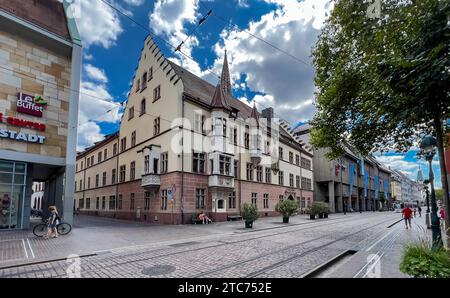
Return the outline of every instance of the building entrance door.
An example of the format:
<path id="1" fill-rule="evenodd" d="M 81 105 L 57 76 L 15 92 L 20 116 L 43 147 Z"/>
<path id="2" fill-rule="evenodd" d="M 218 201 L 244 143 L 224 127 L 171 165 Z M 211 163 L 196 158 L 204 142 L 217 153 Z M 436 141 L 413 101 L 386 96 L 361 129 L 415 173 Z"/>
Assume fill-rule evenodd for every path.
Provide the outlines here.
<path id="1" fill-rule="evenodd" d="M 25 163 L 0 160 L 0 229 L 16 229 L 22 227 L 23 217 L 23 208 L 26 178 L 26 165 Z"/>

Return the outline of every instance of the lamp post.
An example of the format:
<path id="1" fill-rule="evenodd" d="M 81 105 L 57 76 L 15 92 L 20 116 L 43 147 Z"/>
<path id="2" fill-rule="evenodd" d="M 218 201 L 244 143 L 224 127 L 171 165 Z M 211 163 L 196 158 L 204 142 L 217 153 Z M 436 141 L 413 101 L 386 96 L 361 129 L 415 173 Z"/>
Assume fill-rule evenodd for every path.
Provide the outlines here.
<path id="1" fill-rule="evenodd" d="M 429 180 L 425 180 L 424 183 L 424 187 L 426 195 L 426 202 L 427 208 L 426 213 L 430 213 L 430 209 L 429 194 L 429 187 L 428 189 Z"/>
<path id="2" fill-rule="evenodd" d="M 435 191 L 434 186 L 434 175 L 432 166 L 432 162 L 435 154 L 435 148 L 437 144 L 436 139 L 432 136 L 428 135 L 423 138 L 420 144 L 421 154 L 429 163 L 429 181 L 431 192 L 431 218 L 432 240 L 432 250 L 436 249 L 442 245 L 440 230 L 440 224 L 439 219 L 437 213 L 437 207 Z"/>

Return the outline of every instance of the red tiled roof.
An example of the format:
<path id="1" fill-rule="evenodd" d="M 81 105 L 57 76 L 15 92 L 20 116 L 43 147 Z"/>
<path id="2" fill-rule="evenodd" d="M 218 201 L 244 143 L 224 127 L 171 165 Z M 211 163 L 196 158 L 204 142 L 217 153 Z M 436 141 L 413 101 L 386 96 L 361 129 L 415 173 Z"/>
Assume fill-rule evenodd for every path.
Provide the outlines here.
<path id="1" fill-rule="evenodd" d="M 55 0 L 0 0 L 0 9 L 1 9 L 7 12 L 55 34 L 67 40 L 71 40 L 64 9 L 63 4 Z"/>

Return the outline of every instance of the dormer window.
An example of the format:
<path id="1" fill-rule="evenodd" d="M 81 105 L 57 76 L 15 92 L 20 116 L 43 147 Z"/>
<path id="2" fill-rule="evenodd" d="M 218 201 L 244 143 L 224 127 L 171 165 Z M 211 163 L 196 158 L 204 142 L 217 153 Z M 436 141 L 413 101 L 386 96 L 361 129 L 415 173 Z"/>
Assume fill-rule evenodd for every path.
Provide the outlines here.
<path id="1" fill-rule="evenodd" d="M 139 92 L 140 88 L 140 79 L 137 80 L 136 88 L 136 92 Z"/>
<path id="2" fill-rule="evenodd" d="M 148 81 L 152 80 L 153 76 L 153 67 L 150 67 L 148 73 Z"/>
<path id="3" fill-rule="evenodd" d="M 143 91 L 147 86 L 147 72 L 145 72 L 142 76 L 142 84 L 141 91 Z"/>

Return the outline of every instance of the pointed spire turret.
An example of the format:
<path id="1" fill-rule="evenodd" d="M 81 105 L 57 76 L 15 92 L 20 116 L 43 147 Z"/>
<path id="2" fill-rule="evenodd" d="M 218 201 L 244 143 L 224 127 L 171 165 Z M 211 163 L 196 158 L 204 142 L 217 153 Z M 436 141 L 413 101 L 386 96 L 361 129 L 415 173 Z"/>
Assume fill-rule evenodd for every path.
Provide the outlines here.
<path id="1" fill-rule="evenodd" d="M 257 122 L 258 124 L 259 116 L 256 106 L 256 103 L 253 99 L 253 106 L 251 114 L 251 117 L 255 119 Z"/>
<path id="2" fill-rule="evenodd" d="M 224 60 L 223 64 L 222 73 L 220 79 L 220 83 L 222 87 L 222 89 L 225 95 L 229 95 L 232 96 L 232 91 L 231 80 L 228 66 L 227 53 L 226 48 L 225 50 Z"/>
<path id="3" fill-rule="evenodd" d="M 226 100 L 226 96 L 223 91 L 223 88 L 221 87 L 221 83 L 219 82 L 216 87 L 215 90 L 211 103 L 211 106 L 213 109 L 216 108 L 231 110 L 231 108 L 228 104 Z"/>

